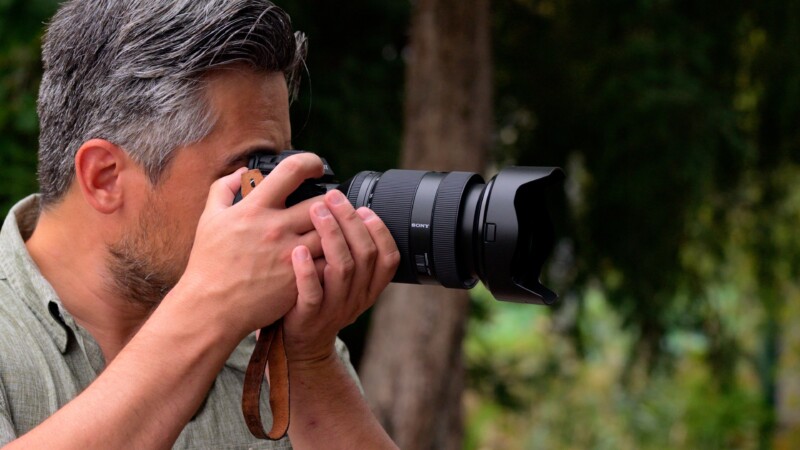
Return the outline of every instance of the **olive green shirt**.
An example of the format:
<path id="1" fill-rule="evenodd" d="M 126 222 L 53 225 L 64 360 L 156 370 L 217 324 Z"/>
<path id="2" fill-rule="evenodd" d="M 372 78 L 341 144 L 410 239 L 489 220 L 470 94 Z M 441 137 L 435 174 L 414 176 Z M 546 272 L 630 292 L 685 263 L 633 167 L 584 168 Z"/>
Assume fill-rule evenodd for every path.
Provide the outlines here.
<path id="1" fill-rule="evenodd" d="M 31 196 L 18 203 L 8 214 L 0 232 L 0 447 L 34 428 L 85 389 L 105 367 L 105 360 L 97 343 L 87 331 L 78 325 L 61 303 L 54 289 L 42 275 L 30 256 L 24 243 L 35 228 L 39 212 L 38 196 Z M 183 449 L 291 449 L 288 438 L 275 442 L 259 440 L 251 436 L 244 421 L 240 406 L 244 374 L 255 341 L 251 336 L 237 347 L 216 379 L 202 407 L 181 433 L 173 448 Z M 271 419 L 268 400 L 268 387 L 264 384 L 261 409 L 268 429 Z M 345 347 L 337 339 L 337 350 L 354 379 L 355 375 Z"/>

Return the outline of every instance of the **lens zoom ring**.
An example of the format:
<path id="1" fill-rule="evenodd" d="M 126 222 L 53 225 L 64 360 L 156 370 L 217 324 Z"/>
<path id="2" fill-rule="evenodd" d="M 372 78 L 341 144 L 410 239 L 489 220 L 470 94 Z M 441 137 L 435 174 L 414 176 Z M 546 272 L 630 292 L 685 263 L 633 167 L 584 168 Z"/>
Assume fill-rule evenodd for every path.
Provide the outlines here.
<path id="1" fill-rule="evenodd" d="M 458 268 L 458 251 L 457 246 L 459 227 L 459 213 L 465 189 L 469 181 L 476 174 L 468 172 L 451 172 L 441 182 L 434 206 L 434 216 L 432 228 L 433 254 L 437 280 L 444 286 L 450 288 L 463 288 L 468 287 L 467 278 L 469 274 L 460 274 Z"/>
<path id="2" fill-rule="evenodd" d="M 405 170 L 389 170 L 383 174 L 375 189 L 372 205 L 372 209 L 384 222 L 394 238 L 401 256 L 401 261 L 393 281 L 407 283 L 419 283 L 414 267 L 414 261 L 409 261 L 409 235 L 412 207 L 418 185 L 427 171 Z"/>

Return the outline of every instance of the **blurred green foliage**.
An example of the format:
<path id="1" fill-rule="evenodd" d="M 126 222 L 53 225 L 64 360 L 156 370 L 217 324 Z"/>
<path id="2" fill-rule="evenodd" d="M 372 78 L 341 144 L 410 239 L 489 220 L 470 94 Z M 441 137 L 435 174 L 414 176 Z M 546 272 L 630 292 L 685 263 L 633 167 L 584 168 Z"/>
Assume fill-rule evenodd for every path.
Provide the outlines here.
<path id="1" fill-rule="evenodd" d="M 670 330 L 664 342 L 673 362 L 671 369 L 651 372 L 641 362 L 631 369 L 628 362 L 639 338 L 636 332 L 622 326 L 622 318 L 599 287 L 592 287 L 582 299 L 582 312 L 576 321 L 585 338 L 583 354 L 578 354 L 569 337 L 557 331 L 558 318 L 548 310 L 520 305 L 497 303 L 484 291 L 477 292 L 476 301 L 493 310 L 490 319 L 473 321 L 465 349 L 473 388 L 466 397 L 468 414 L 466 449 L 548 449 L 552 448 L 597 449 L 666 449 L 677 448 L 710 449 L 758 448 L 762 423 L 769 411 L 765 408 L 754 365 L 744 362 L 734 369 L 734 382 L 724 390 L 719 384 L 716 371 L 706 362 L 710 343 L 705 335 L 681 329 Z M 747 320 L 736 331 L 751 338 L 758 335 L 758 320 Z"/>
<path id="2" fill-rule="evenodd" d="M 0 211 L 4 212 L 19 199 L 37 190 L 35 172 L 37 151 L 38 121 L 36 114 L 36 99 L 41 71 L 39 55 L 40 41 L 44 21 L 54 12 L 57 2 L 53 0 L 17 1 L 10 0 L 0 0 Z"/>
<path id="3" fill-rule="evenodd" d="M 476 292 L 466 351 L 469 374 L 467 448 L 586 448 L 609 449 L 798 447 L 777 437 L 781 395 L 781 380 L 797 378 L 800 371 L 798 318 L 800 253 L 800 188 L 800 0 L 697 2 L 685 0 L 497 0 L 492 3 L 496 97 L 496 164 L 561 165 L 570 177 L 557 195 L 555 220 L 562 235 L 546 279 L 563 297 L 555 309 L 496 303 L 483 291 Z M 396 165 L 402 129 L 404 58 L 412 2 L 354 0 L 345 2 L 280 1 L 310 40 L 309 72 L 292 112 L 295 146 L 325 155 L 343 180 L 361 169 L 385 170 Z M 41 70 L 38 55 L 43 24 L 58 5 L 55 0 L 0 0 L 0 205 L 4 209 L 35 189 L 36 129 L 35 97 Z"/>
<path id="4" fill-rule="evenodd" d="M 402 55 L 406 44 L 410 5 L 404 2 L 386 1 L 353 0 L 344 5 L 339 2 L 316 2 L 304 0 L 287 0 L 277 3 L 291 15 L 295 27 L 305 33 L 309 39 L 308 72 L 304 78 L 300 96 L 293 106 L 292 121 L 295 147 L 315 152 L 326 157 L 336 171 L 338 177 L 343 181 L 361 170 L 385 170 L 396 167 L 402 129 L 404 64 Z"/>
<path id="5" fill-rule="evenodd" d="M 504 305 L 483 305 L 486 321 L 476 321 L 467 346 L 475 397 L 471 401 L 471 448 L 793 448 L 800 444 L 779 438 L 776 403 L 799 404 L 786 397 L 776 373 L 797 375 L 797 363 L 790 370 L 779 362 L 792 357 L 788 337 L 797 327 L 786 309 L 798 301 L 800 199 L 796 185 L 799 177 L 800 70 L 800 2 L 698 2 L 662 0 L 594 2 L 582 0 L 503 0 L 494 3 L 497 71 L 498 157 L 526 164 L 564 165 L 570 177 L 564 191 L 558 229 L 564 232 L 548 277 L 564 295 L 557 310 L 532 313 L 517 309 L 511 321 Z M 533 348 L 518 350 L 521 344 L 482 338 L 483 333 L 539 342 Z M 517 408 L 521 402 L 530 408 L 518 415 L 487 414 L 493 408 Z"/>

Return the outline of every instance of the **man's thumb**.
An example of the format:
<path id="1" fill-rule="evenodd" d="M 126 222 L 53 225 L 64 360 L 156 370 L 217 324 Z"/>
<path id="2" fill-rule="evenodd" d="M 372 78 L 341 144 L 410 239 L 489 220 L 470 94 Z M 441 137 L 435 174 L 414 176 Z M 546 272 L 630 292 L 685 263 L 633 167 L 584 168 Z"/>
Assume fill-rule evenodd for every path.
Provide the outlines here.
<path id="1" fill-rule="evenodd" d="M 206 205 L 206 209 L 223 209 L 231 206 L 235 197 L 236 192 L 241 188 L 241 175 L 248 170 L 243 167 L 231 174 L 221 178 L 216 181 L 211 185 Z"/>

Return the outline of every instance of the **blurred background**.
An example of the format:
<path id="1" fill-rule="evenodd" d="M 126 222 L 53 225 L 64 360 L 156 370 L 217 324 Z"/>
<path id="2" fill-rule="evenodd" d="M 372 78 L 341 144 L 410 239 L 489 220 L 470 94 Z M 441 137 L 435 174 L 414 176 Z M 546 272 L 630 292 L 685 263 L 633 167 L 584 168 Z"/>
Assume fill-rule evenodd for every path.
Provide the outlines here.
<path id="1" fill-rule="evenodd" d="M 465 104 L 486 111 L 480 155 L 442 147 L 462 159 L 475 159 L 487 176 L 508 164 L 562 166 L 569 176 L 557 193 L 555 217 L 559 240 L 543 281 L 560 294 L 561 302 L 553 308 L 497 302 L 483 289 L 472 290 L 450 351 L 458 360 L 440 367 L 417 392 L 408 387 L 389 399 L 428 395 L 426 418 L 438 440 L 402 439 L 404 422 L 382 413 L 380 419 L 403 448 L 524 449 L 800 449 L 800 1 L 556 0 L 352 0 L 347 2 L 277 1 L 309 37 L 308 73 L 292 112 L 295 146 L 326 156 L 342 180 L 361 170 L 380 170 L 409 165 L 419 127 L 408 126 L 418 113 L 414 86 L 468 90 L 472 78 L 488 72 L 488 92 L 467 95 Z M 15 201 L 37 190 L 35 175 L 38 124 L 34 105 L 41 71 L 39 51 L 44 25 L 59 3 L 52 0 L 0 0 L 0 206 L 4 213 Z M 374 355 L 403 354 L 373 336 L 369 314 L 342 333 L 360 370 Z M 430 397 L 437 376 L 449 378 L 462 373 L 464 382 L 455 396 Z M 427 53 L 451 61 L 444 71 L 422 67 Z M 368 394 L 387 378 L 363 371 Z M 436 421 L 447 408 L 455 408 L 455 419 L 441 425 Z M 439 148 L 422 148 L 426 155 L 435 155 Z"/>

